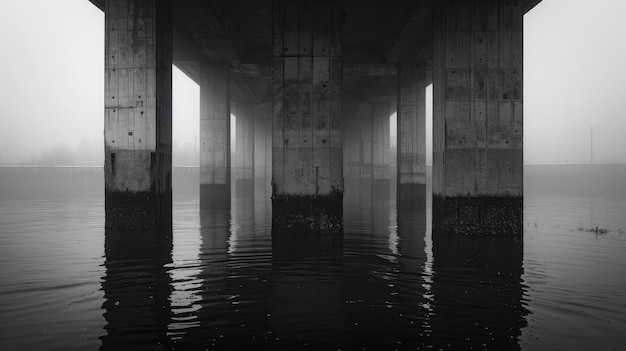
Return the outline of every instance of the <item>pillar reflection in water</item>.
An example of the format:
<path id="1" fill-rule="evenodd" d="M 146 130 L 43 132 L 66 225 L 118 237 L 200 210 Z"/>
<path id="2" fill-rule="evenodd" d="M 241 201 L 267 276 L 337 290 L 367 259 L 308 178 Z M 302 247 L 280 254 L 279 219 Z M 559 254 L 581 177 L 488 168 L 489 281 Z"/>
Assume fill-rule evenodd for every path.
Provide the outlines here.
<path id="1" fill-rule="evenodd" d="M 520 348 L 518 342 L 521 331 L 527 324 L 525 318 L 528 312 L 523 302 L 525 288 L 521 282 L 523 271 L 523 241 L 519 239 L 500 237 L 445 237 L 441 235 L 433 235 L 434 273 L 434 283 L 432 289 L 434 296 L 433 315 L 430 321 L 432 329 L 433 344 L 439 346 L 448 345 L 460 349 L 468 349 L 472 347 L 492 349 L 511 350 Z"/>
<path id="2" fill-rule="evenodd" d="M 343 278 L 345 305 L 345 322 L 342 344 L 349 349 L 359 345 L 377 349 L 414 349 L 426 345 L 428 333 L 424 330 L 429 316 L 430 288 L 424 275 L 427 258 L 425 250 L 426 218 L 426 206 L 395 209 L 395 204 L 387 201 L 374 201 L 361 206 L 367 207 L 367 219 L 346 217 L 345 245 L 350 251 L 344 255 Z M 358 211 L 350 212 L 358 215 Z"/>
<path id="3" fill-rule="evenodd" d="M 268 312 L 267 303 L 270 292 L 269 283 L 269 262 L 260 262 L 253 260 L 255 250 L 255 240 L 270 240 L 261 236 L 253 239 L 253 206 L 249 199 L 236 199 L 232 201 L 233 206 L 232 210 L 220 210 L 201 208 L 200 213 L 201 238 L 200 253 L 200 272 L 198 277 L 201 282 L 201 289 L 197 292 L 201 297 L 198 303 L 200 307 L 196 312 L 200 324 L 198 328 L 187 329 L 180 339 L 176 341 L 176 346 L 181 349 L 237 349 L 241 346 L 267 344 L 271 333 L 268 328 L 267 316 Z"/>
<path id="4" fill-rule="evenodd" d="M 228 276 L 228 258 L 229 242 L 231 235 L 231 209 L 212 209 L 205 207 L 200 208 L 200 232 L 201 236 L 200 253 L 200 262 L 201 272 L 199 276 L 202 283 L 200 308 L 198 311 L 200 327 L 188 333 L 185 338 L 178 344 L 187 348 L 194 346 L 209 345 L 214 346 L 222 333 L 220 326 L 226 312 L 223 307 L 228 295 L 224 286 Z"/>
<path id="5" fill-rule="evenodd" d="M 233 207 L 231 214 L 232 220 L 231 225 L 230 236 L 228 242 L 228 254 L 235 254 L 239 251 L 245 253 L 248 249 L 256 247 L 255 242 L 256 236 L 254 235 L 255 229 L 255 214 L 261 215 L 265 215 L 265 213 L 255 213 L 255 199 L 252 194 L 248 193 L 241 196 L 234 197 L 232 201 Z"/>
<path id="6" fill-rule="evenodd" d="M 105 273 L 101 285 L 104 294 L 103 313 L 106 323 L 104 329 L 107 333 L 101 337 L 101 349 L 106 350 L 133 349 L 168 349 L 170 344 L 167 332 L 171 313 L 170 299 L 171 287 L 171 279 L 165 266 L 171 263 L 172 241 L 171 225 L 147 227 L 113 221 L 108 216 L 106 220 L 105 243 Z"/>
<path id="7" fill-rule="evenodd" d="M 283 347 L 316 349 L 322 347 L 337 347 L 337 342 L 343 335 L 345 301 L 343 290 L 343 234 L 324 235 L 319 233 L 295 232 L 289 233 L 279 230 L 272 230 L 272 299 L 270 319 L 271 326 L 275 331 L 275 343 Z"/>

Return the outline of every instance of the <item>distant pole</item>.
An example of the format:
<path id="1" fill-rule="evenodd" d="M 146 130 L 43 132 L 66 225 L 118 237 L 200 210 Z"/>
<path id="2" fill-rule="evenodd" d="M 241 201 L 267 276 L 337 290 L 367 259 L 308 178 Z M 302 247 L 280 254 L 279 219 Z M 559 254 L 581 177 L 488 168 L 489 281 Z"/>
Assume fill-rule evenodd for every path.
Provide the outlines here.
<path id="1" fill-rule="evenodd" d="M 593 158 L 593 127 L 591 127 L 590 130 L 590 164 L 592 164 L 594 163 Z"/>

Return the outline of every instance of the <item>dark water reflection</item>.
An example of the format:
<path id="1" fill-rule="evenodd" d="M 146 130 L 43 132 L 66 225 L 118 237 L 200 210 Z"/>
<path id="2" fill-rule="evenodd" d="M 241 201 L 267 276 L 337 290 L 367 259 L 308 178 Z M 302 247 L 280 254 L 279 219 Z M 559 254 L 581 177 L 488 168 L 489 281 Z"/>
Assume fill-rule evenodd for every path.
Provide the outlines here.
<path id="1" fill-rule="evenodd" d="M 171 308 L 170 299 L 172 280 L 165 267 L 172 262 L 171 255 L 171 228 L 139 228 L 135 227 L 106 225 L 105 238 L 105 271 L 102 281 L 102 288 L 104 292 L 103 315 L 106 321 L 104 328 L 106 334 L 100 338 L 102 342 L 101 350 L 135 349 L 147 348 L 156 350 L 169 348 L 168 327 Z"/>
<path id="2" fill-rule="evenodd" d="M 344 231 L 340 237 L 271 232 L 271 202 L 262 197 L 234 200 L 230 210 L 204 210 L 195 195 L 176 194 L 173 209 L 173 229 L 155 231 L 106 225 L 103 199 L 90 197 L 47 200 L 0 200 L 0 346 L 3 350 L 44 348 L 51 349 L 238 349 L 249 345 L 260 349 L 472 349 L 625 349 L 626 314 L 625 197 L 619 181 L 610 196 L 595 192 L 588 196 L 540 191 L 525 194 L 525 240 L 432 237 L 431 204 L 427 195 L 425 205 L 396 208 L 394 202 L 371 202 L 356 196 L 346 197 Z M 597 235 L 586 230 L 597 225 L 611 231 Z"/>
<path id="3" fill-rule="evenodd" d="M 134 238 L 159 235 L 171 238 L 171 232 L 138 232 L 107 228 L 105 239 L 106 272 L 103 278 L 105 335 L 101 337 L 102 349 L 116 349 L 122 346 L 156 349 L 230 349 L 249 345 L 278 349 L 333 349 L 340 348 L 405 349 L 428 346 L 466 348 L 487 346 L 502 349 L 516 349 L 527 311 L 523 305 L 523 288 L 521 284 L 523 250 L 522 241 L 467 238 L 430 238 L 427 232 L 427 205 L 396 209 L 390 202 L 360 203 L 353 208 L 347 203 L 345 234 L 336 236 L 299 233 L 271 232 L 267 203 L 238 198 L 231 210 L 199 210 L 200 238 L 197 261 L 190 263 L 193 273 L 177 282 L 178 264 L 172 261 L 172 246 L 143 245 Z"/>
<path id="4" fill-rule="evenodd" d="M 264 303 L 256 303 L 267 300 L 269 263 L 266 254 L 265 260 L 248 254 L 254 251 L 257 244 L 251 228 L 254 224 L 254 206 L 248 201 L 242 201 L 235 205 L 232 212 L 200 210 L 201 237 L 200 256 L 200 276 L 201 282 L 199 308 L 198 314 L 200 326 L 190 331 L 176 343 L 184 348 L 196 347 L 217 348 L 235 347 L 239 345 L 251 344 L 268 330 Z M 237 246 L 242 240 L 250 245 Z"/>
<path id="5" fill-rule="evenodd" d="M 472 238 L 460 237 L 448 238 L 434 236 L 433 241 L 433 278 L 432 293 L 434 297 L 432 317 L 430 323 L 435 344 L 441 346 L 452 345 L 456 348 L 467 349 L 473 347 L 506 350 L 520 349 L 519 338 L 522 330 L 526 325 L 526 316 L 529 312 L 526 308 L 524 298 L 525 288 L 522 284 L 523 241 L 507 238 Z"/>
<path id="6" fill-rule="evenodd" d="M 347 322 L 344 341 L 347 347 L 370 347 L 374 349 L 415 349 L 415 346 L 428 345 L 429 289 L 429 277 L 426 272 L 427 260 L 425 249 L 426 213 L 424 208 L 401 209 L 397 212 L 395 207 L 384 201 L 364 205 L 368 215 L 361 214 L 356 218 L 346 216 L 348 230 L 345 235 L 346 252 L 345 257 L 345 274 L 343 278 L 346 289 Z"/>
<path id="7" fill-rule="evenodd" d="M 345 322 L 344 289 L 342 278 L 344 269 L 343 254 L 343 239 L 341 235 L 317 235 L 309 233 L 298 233 L 291 235 L 282 231 L 274 231 L 272 235 L 272 290 L 269 320 L 274 333 L 273 342 L 275 346 L 289 346 L 304 349 L 315 349 L 325 345 L 337 345 Z"/>

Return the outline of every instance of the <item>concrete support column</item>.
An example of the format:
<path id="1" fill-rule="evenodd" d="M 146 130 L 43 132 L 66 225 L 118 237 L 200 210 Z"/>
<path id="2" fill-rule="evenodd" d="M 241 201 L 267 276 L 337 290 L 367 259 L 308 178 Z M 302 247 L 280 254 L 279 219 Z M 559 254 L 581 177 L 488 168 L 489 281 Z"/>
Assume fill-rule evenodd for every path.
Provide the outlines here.
<path id="1" fill-rule="evenodd" d="M 342 75 L 341 30 L 343 14 L 341 1 L 325 0 L 317 1 L 307 0 L 299 1 L 273 0 L 273 58 L 272 62 L 273 114 L 272 200 L 273 208 L 273 227 L 278 230 L 295 229 L 335 233 L 343 231 L 342 210 L 343 185 L 342 170 L 342 146 L 341 127 Z"/>
<path id="2" fill-rule="evenodd" d="M 361 167 L 360 164 L 360 131 L 358 122 L 356 119 L 356 108 L 357 104 L 351 101 L 344 101 L 342 105 L 344 118 L 342 123 L 343 127 L 342 135 L 343 147 L 344 177 L 344 203 L 345 207 L 344 214 L 347 215 L 345 211 L 353 208 L 359 203 L 359 187 Z"/>
<path id="3" fill-rule="evenodd" d="M 343 138 L 344 164 L 344 218 L 349 219 L 370 217 L 370 205 L 372 197 L 372 104 L 347 99 L 343 103 L 344 123 Z"/>
<path id="4" fill-rule="evenodd" d="M 398 71 L 397 131 L 397 197 L 398 207 L 425 207 L 426 172 L 425 143 L 425 89 L 427 85 L 426 62 L 420 61 L 418 62 L 403 62 L 399 64 Z"/>
<path id="5" fill-rule="evenodd" d="M 172 71 L 172 38 L 171 1 L 146 0 L 142 1 L 120 0 L 105 0 L 105 116 L 104 131 L 105 153 L 105 187 L 106 227 L 118 225 L 147 228 L 156 227 L 171 227 L 171 184 L 172 126 L 171 121 Z M 157 244 L 147 237 L 146 245 Z M 155 238 L 159 240 L 168 238 Z"/>
<path id="6" fill-rule="evenodd" d="M 344 114 L 346 115 L 344 123 L 346 127 L 343 132 L 344 157 L 346 162 L 346 168 L 344 176 L 345 180 L 345 191 L 344 195 L 349 197 L 350 206 L 357 205 L 359 208 L 364 202 L 368 202 L 368 209 L 372 193 L 372 177 L 373 173 L 372 164 L 372 105 L 368 103 L 352 101 L 346 101 L 344 104 Z"/>
<path id="7" fill-rule="evenodd" d="M 523 182 L 523 105 L 522 100 L 523 39 L 523 1 L 477 0 L 451 0 L 434 4 L 433 75 L 434 120 L 433 125 L 434 152 L 433 179 L 433 233 L 440 234 L 522 236 Z"/>
<path id="8" fill-rule="evenodd" d="M 368 103 L 358 103 L 359 108 L 357 112 L 356 119 L 357 137 L 359 161 L 359 199 L 361 203 L 366 202 L 371 202 L 372 198 L 372 180 L 373 172 L 372 139 L 373 135 L 372 128 L 372 106 Z"/>
<path id="9" fill-rule="evenodd" d="M 228 64 L 203 63 L 201 67 L 200 88 L 200 205 L 204 208 L 230 208 L 231 185 L 230 179 L 230 68 Z"/>
<path id="10" fill-rule="evenodd" d="M 272 140 L 271 117 L 270 109 L 272 105 L 266 104 L 256 104 L 254 108 L 254 170 L 255 185 L 254 183 L 255 196 L 259 196 L 265 200 L 269 200 L 271 196 L 271 156 L 272 151 L 271 144 Z"/>
<path id="11" fill-rule="evenodd" d="M 254 131 L 255 111 L 253 104 L 236 104 L 235 110 L 236 122 L 236 148 L 235 153 L 236 157 L 235 162 L 235 179 L 236 197 L 243 198 L 253 197 L 254 193 L 254 141 L 255 135 Z"/>
<path id="12" fill-rule="evenodd" d="M 372 103 L 372 152 L 372 199 L 379 201 L 388 201 L 390 196 L 390 127 L 389 118 L 391 114 L 391 105 L 389 101 Z"/>

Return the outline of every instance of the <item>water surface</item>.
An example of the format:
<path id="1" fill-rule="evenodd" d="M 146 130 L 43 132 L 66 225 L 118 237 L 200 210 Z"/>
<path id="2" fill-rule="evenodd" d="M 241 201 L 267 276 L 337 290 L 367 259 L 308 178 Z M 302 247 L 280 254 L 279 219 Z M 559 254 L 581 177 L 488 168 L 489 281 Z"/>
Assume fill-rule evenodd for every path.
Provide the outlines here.
<path id="1" fill-rule="evenodd" d="M 343 236 L 289 235 L 272 233 L 270 201 L 259 191 L 254 199 L 235 199 L 230 212 L 200 210 L 192 172 L 176 173 L 173 209 L 172 247 L 165 250 L 129 250 L 128 233 L 104 229 L 104 200 L 101 195 L 101 170 L 71 170 L 71 176 L 58 170 L 2 170 L 0 180 L 0 343 L 3 349 L 117 349 L 121 346 L 154 349 L 235 349 L 239 344 L 278 349 L 414 349 L 422 347 L 469 349 L 595 349 L 618 350 L 626 348 L 626 195 L 624 166 L 525 167 L 524 240 L 460 238 L 450 239 L 432 237 L 430 196 L 424 209 L 398 210 L 393 202 L 357 201 L 345 204 L 345 227 Z M 49 184 L 40 184 L 43 176 Z"/>

